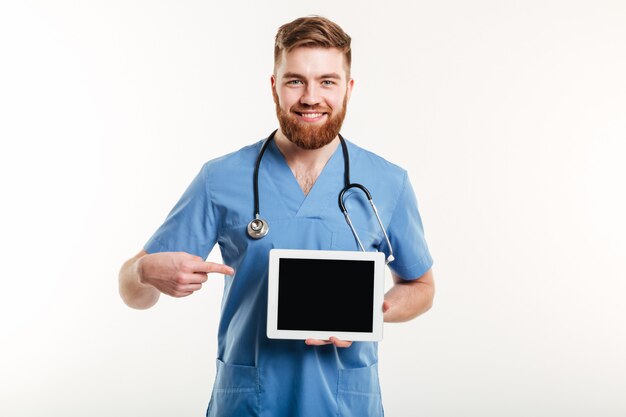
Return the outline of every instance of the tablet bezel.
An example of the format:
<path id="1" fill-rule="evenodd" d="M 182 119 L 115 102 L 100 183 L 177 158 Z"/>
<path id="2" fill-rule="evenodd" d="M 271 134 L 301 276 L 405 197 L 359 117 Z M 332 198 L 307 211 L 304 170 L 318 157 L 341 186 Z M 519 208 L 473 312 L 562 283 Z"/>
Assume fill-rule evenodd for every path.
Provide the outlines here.
<path id="1" fill-rule="evenodd" d="M 333 335 L 341 340 L 358 341 L 381 341 L 383 334 L 383 315 L 382 308 L 384 297 L 385 257 L 384 252 L 371 252 L 316 250 L 271 249 L 269 253 L 268 286 L 267 336 L 272 339 L 285 339 L 304 340 L 310 338 L 327 340 Z M 338 332 L 316 331 L 282 330 L 277 328 L 278 312 L 279 260 L 283 258 L 331 259 L 344 260 L 361 260 L 374 261 L 374 289 L 373 304 L 374 302 L 372 332 Z M 320 308 L 324 308 L 324 302 L 320 299 Z"/>

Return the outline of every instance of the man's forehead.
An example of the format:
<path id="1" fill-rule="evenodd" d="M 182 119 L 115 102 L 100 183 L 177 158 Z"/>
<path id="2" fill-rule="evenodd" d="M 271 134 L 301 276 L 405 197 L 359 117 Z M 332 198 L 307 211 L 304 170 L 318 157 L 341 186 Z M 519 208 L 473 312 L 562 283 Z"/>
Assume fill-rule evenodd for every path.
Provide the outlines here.
<path id="1" fill-rule="evenodd" d="M 297 74 L 303 76 L 320 76 L 326 74 L 334 74 L 338 75 L 342 78 L 346 78 L 345 58 L 343 52 L 336 48 L 310 47 L 298 47 L 288 52 L 284 49 L 276 68 L 277 75 L 284 76 L 286 74 L 293 75 Z"/>

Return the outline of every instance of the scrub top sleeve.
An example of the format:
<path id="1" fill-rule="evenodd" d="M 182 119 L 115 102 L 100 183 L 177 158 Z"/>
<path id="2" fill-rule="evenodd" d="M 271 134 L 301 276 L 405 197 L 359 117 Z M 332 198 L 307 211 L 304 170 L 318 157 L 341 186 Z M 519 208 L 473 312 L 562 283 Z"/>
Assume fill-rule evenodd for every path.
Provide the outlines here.
<path id="1" fill-rule="evenodd" d="M 418 209 L 417 200 L 407 173 L 405 170 L 403 183 L 399 198 L 391 218 L 387 231 L 393 250 L 395 260 L 388 264 L 390 269 L 400 277 L 406 280 L 412 280 L 420 277 L 431 268 L 433 261 L 426 243 L 422 222 Z M 384 250 L 388 256 L 388 249 L 385 241 Z"/>
<path id="2" fill-rule="evenodd" d="M 162 252 L 185 252 L 199 256 L 205 259 L 215 244 L 216 240 L 216 224 L 207 176 L 207 163 L 193 180 L 169 214 L 164 222 L 144 246 L 144 250 L 149 253 Z"/>

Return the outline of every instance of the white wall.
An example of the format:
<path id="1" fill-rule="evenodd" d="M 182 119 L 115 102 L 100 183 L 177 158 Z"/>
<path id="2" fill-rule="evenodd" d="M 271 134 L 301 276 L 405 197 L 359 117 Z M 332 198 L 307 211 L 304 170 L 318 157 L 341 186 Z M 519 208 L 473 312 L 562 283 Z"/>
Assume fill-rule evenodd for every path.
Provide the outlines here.
<path id="1" fill-rule="evenodd" d="M 626 4 L 621 1 L 417 1 L 404 3 L 363 1 L 267 2 L 110 1 L 12 1 L 0 5 L 0 183 L 3 196 L 0 220 L 2 270 L 0 298 L 0 416 L 203 416 L 212 386 L 222 279 L 218 276 L 199 293 L 184 299 L 163 298 L 151 311 L 127 309 L 117 294 L 117 273 L 122 263 L 137 252 L 162 221 L 203 162 L 265 137 L 277 125 L 269 87 L 275 31 L 281 24 L 308 13 L 322 14 L 341 24 L 353 39 L 355 89 L 343 131 L 345 136 L 410 170 L 435 263 L 437 294 L 434 309 L 414 322 L 386 326 L 380 365 L 385 408 L 388 416 L 626 416 L 626 306 L 626 220 L 626 167 Z M 216 250 L 209 259 L 220 260 Z"/>

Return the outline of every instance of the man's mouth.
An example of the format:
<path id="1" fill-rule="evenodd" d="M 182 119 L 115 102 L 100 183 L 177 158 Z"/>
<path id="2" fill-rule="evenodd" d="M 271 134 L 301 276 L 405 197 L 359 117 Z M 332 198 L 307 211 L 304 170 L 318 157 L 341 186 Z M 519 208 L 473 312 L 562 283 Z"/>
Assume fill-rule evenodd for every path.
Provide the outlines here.
<path id="1" fill-rule="evenodd" d="M 293 112 L 298 115 L 301 120 L 309 122 L 314 122 L 322 119 L 327 113 L 323 112 Z"/>

